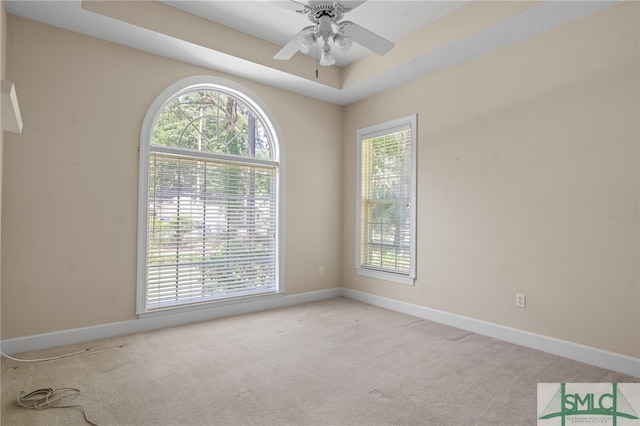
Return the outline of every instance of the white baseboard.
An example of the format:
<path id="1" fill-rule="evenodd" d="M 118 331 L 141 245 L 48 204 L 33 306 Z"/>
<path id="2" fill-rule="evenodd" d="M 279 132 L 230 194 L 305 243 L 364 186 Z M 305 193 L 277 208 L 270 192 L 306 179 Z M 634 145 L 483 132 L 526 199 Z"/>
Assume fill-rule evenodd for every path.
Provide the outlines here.
<path id="1" fill-rule="evenodd" d="M 231 304 L 170 315 L 155 316 L 125 321 L 9 339 L 0 341 L 0 347 L 3 352 L 10 355 L 37 350 L 92 341 L 99 339 L 119 336 L 220 318 L 251 313 L 338 297 L 345 297 L 376 306 L 440 323 L 498 339 L 633 376 L 640 377 L 640 359 L 550 337 L 454 314 L 346 288 L 335 288 L 331 289 L 277 297 L 266 297 L 247 302 Z"/>
<path id="2" fill-rule="evenodd" d="M 342 288 L 330 289 L 291 295 L 282 295 L 259 297 L 254 300 L 237 303 L 230 303 L 213 307 L 178 313 L 153 316 L 131 320 L 40 334 L 10 339 L 0 340 L 0 347 L 2 352 L 9 355 L 73 344 L 83 343 L 95 340 L 148 331 L 238 315 L 248 314 L 256 312 L 338 297 L 342 295 Z"/>
<path id="3" fill-rule="evenodd" d="M 342 296 L 380 307 L 462 329 L 472 332 L 567 358 L 636 377 L 640 377 L 640 359 L 550 337 L 450 313 L 350 289 L 342 288 Z"/>

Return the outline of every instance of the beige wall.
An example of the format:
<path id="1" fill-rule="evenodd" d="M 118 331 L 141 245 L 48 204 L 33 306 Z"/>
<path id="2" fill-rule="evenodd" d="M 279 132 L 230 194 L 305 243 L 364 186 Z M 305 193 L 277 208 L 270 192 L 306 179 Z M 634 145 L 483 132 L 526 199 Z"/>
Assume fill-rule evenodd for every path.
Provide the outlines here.
<path id="1" fill-rule="evenodd" d="M 292 294 L 340 286 L 340 174 L 341 136 L 339 124 L 325 127 L 324 123 L 339 123 L 342 108 L 280 90 L 217 73 L 9 15 L 8 28 L 7 76 L 19 88 L 20 106 L 25 124 L 22 135 L 6 134 L 2 258 L 3 262 L 2 339 L 135 319 L 136 233 L 139 134 L 145 113 L 156 96 L 175 81 L 192 75 L 211 74 L 233 79 L 258 95 L 269 107 L 277 119 L 284 137 L 286 161 L 286 292 Z M 318 265 L 324 265 L 326 275 L 318 277 Z"/>
<path id="2" fill-rule="evenodd" d="M 5 79 L 6 63 L 6 23 L 7 17 L 5 7 L 4 0 L 0 0 L 0 80 Z M 0 131 L 0 242 L 2 238 L 2 190 L 3 186 L 2 182 L 3 170 L 4 134 L 4 131 Z M 0 331 L 2 327 L 2 260 L 0 255 Z M 0 103 L 0 129 L 2 126 L 2 108 Z"/>
<path id="3" fill-rule="evenodd" d="M 343 283 L 345 287 L 640 358 L 639 209 L 639 142 L 640 138 L 638 2 L 626 2 L 608 10 L 518 44 L 437 73 L 346 108 L 343 135 Z M 414 287 L 378 281 L 354 275 L 354 236 L 355 136 L 357 128 L 418 112 L 418 188 L 417 281 Z M 527 309 L 515 308 L 515 292 L 527 294 Z"/>

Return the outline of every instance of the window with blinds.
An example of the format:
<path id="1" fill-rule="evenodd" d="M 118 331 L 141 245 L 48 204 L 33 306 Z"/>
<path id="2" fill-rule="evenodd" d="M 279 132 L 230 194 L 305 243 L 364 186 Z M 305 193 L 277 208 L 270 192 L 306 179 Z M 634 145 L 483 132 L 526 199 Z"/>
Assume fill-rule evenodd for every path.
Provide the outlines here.
<path id="1" fill-rule="evenodd" d="M 357 209 L 357 239 L 356 268 L 359 274 L 405 283 L 413 284 L 415 277 L 415 231 L 416 227 L 415 200 L 415 137 L 416 115 L 369 127 L 358 131 L 358 181 L 359 187 Z"/>
<path id="2" fill-rule="evenodd" d="M 278 210 L 279 166 L 273 132 L 260 112 L 237 92 L 206 85 L 183 90 L 162 104 L 149 131 L 146 150 L 141 150 L 141 165 L 144 160 L 144 173 L 141 177 L 145 200 L 142 206 L 144 237 L 139 245 L 143 252 L 143 265 L 139 265 L 138 312 L 142 313 L 174 307 L 181 307 L 233 298 L 279 292 L 279 265 Z"/>

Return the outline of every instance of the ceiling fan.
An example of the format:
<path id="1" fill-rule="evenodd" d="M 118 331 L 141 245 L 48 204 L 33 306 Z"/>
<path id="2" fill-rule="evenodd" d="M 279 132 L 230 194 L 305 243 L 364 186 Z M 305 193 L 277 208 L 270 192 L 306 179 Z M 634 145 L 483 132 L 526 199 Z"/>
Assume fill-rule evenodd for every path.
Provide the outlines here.
<path id="1" fill-rule="evenodd" d="M 273 58 L 280 60 L 288 60 L 299 51 L 307 54 L 316 42 L 318 47 L 322 49 L 319 63 L 323 66 L 330 66 L 335 64 L 335 59 L 331 53 L 332 45 L 345 53 L 351 48 L 353 41 L 382 56 L 394 47 L 394 43 L 367 29 L 350 21 L 341 21 L 345 13 L 354 9 L 366 1 L 322 1 L 310 1 L 306 4 L 295 0 L 290 0 L 304 7 L 297 13 L 306 14 L 313 25 L 304 28 L 289 41 Z"/>

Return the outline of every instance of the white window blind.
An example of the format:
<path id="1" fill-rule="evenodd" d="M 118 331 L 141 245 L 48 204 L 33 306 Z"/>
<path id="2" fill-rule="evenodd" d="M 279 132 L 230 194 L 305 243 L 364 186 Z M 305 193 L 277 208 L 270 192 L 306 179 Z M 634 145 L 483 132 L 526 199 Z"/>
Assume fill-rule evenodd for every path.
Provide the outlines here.
<path id="1" fill-rule="evenodd" d="M 277 290 L 277 241 L 276 237 L 277 215 L 276 197 L 277 167 L 186 158 L 159 153 L 152 153 L 149 167 L 147 269 L 147 308 L 151 309 L 273 291 Z"/>
<path id="2" fill-rule="evenodd" d="M 358 255 L 356 267 L 360 270 L 366 270 L 408 277 L 412 280 L 415 276 L 415 207 L 415 118 L 414 120 L 394 121 L 359 133 L 360 185 L 359 204 Z"/>
<path id="3" fill-rule="evenodd" d="M 141 315 L 151 313 L 155 315 L 174 308 L 182 310 L 200 309 L 202 304 L 249 296 L 282 294 L 283 289 L 281 263 L 281 169 L 277 127 L 264 105 L 246 89 L 233 82 L 208 76 L 197 76 L 179 81 L 164 91 L 152 104 L 141 127 L 137 291 L 137 313 Z"/>

